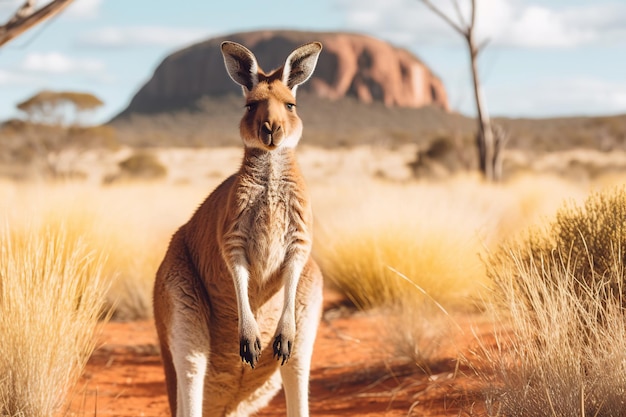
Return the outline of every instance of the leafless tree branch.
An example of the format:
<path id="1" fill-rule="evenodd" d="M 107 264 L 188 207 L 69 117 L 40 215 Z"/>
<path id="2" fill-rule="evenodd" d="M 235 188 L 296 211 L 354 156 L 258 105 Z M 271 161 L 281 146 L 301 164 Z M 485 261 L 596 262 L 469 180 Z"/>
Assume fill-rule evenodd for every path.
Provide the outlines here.
<path id="1" fill-rule="evenodd" d="M 421 0 L 429 9 L 445 21 L 456 31 L 464 37 L 469 51 L 471 71 L 476 105 L 478 126 L 477 143 L 479 154 L 479 162 L 481 170 L 486 178 L 491 181 L 497 181 L 501 178 L 502 150 L 505 141 L 495 139 L 485 101 L 482 95 L 482 90 L 478 72 L 477 59 L 478 54 L 485 48 L 490 39 L 486 39 L 477 45 L 474 38 L 476 19 L 476 0 L 471 0 L 469 22 L 467 23 L 460 7 L 458 0 L 452 0 L 460 25 L 433 4 L 430 0 Z"/>
<path id="2" fill-rule="evenodd" d="M 475 0 L 471 0 L 471 12 L 470 23 L 468 27 L 471 30 L 473 30 L 475 26 L 476 10 L 476 5 Z"/>
<path id="3" fill-rule="evenodd" d="M 54 0 L 37 10 L 35 10 L 36 0 L 26 0 L 24 4 L 18 9 L 12 18 L 5 24 L 0 27 L 0 47 L 34 26 L 52 17 L 61 11 L 70 4 L 74 0 Z"/>
<path id="4" fill-rule="evenodd" d="M 35 0 L 27 0 L 17 11 L 7 24 L 11 24 L 20 19 L 22 19 L 32 13 L 34 10 L 36 2 Z"/>
<path id="5" fill-rule="evenodd" d="M 423 4 L 424 4 L 432 11 L 445 21 L 455 30 L 464 37 L 468 36 L 467 35 L 466 29 L 462 28 L 458 23 L 453 20 L 448 16 L 440 9 L 435 6 L 430 0 L 421 0 Z"/>
<path id="6" fill-rule="evenodd" d="M 460 26 L 466 29 L 467 29 L 468 25 L 462 12 L 458 0 L 453 0 L 452 2 L 454 6 L 458 18 L 461 25 Z"/>

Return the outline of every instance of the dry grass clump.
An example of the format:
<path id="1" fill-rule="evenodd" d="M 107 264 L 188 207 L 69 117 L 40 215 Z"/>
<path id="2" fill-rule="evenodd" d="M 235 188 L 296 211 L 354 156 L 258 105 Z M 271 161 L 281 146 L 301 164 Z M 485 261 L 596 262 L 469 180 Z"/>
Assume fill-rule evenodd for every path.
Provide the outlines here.
<path id="1" fill-rule="evenodd" d="M 324 194 L 330 206 L 317 211 L 317 229 L 314 254 L 322 268 L 326 280 L 345 294 L 357 306 L 364 309 L 401 303 L 404 298 L 414 301 L 430 298 L 442 303 L 459 303 L 478 296 L 488 282 L 478 254 L 482 252 L 480 230 L 485 225 L 480 208 L 462 196 L 451 202 L 449 198 L 454 198 L 454 190 L 468 184 L 464 182 L 449 189 L 426 184 L 401 186 L 382 185 L 373 183 L 361 188 L 327 190 Z"/>
<path id="2" fill-rule="evenodd" d="M 551 177 L 538 176 L 518 178 L 502 186 L 484 183 L 479 177 L 464 175 L 440 182 L 414 182 L 403 185 L 361 180 L 358 186 L 350 185 L 313 189 L 317 229 L 314 255 L 321 266 L 327 282 L 341 290 L 358 306 L 364 308 L 396 304 L 407 298 L 410 303 L 418 303 L 431 298 L 447 306 L 471 306 L 473 301 L 486 295 L 485 289 L 491 285 L 481 258 L 490 250 L 495 248 L 506 238 L 516 234 L 548 215 L 553 215 L 564 197 L 579 197 L 583 192 L 581 188 Z"/>
<path id="3" fill-rule="evenodd" d="M 573 273 L 580 279 L 591 282 L 592 287 L 596 279 L 616 290 L 623 287 L 624 277 L 621 273 L 621 266 L 626 260 L 626 191 L 622 188 L 609 192 L 592 194 L 585 202 L 584 206 L 569 205 L 557 213 L 552 234 L 555 240 L 555 246 L 561 251 L 568 251 Z"/>
<path id="4" fill-rule="evenodd" d="M 545 231 L 536 231 L 520 242 L 510 244 L 491 260 L 491 271 L 495 284 L 497 314 L 506 324 L 511 333 L 499 335 L 499 350 L 485 352 L 494 372 L 490 393 L 491 415 L 518 416 L 609 416 L 626 415 L 626 352 L 623 348 L 626 342 L 626 319 L 623 308 L 624 282 L 624 231 L 626 224 L 626 194 L 622 188 L 611 192 L 592 194 L 582 206 L 566 206 L 557 214 L 556 219 Z"/>
<path id="5" fill-rule="evenodd" d="M 92 204 L 97 213 L 98 221 L 94 226 L 92 246 L 107 255 L 107 261 L 104 267 L 105 274 L 115 277 L 112 287 L 107 296 L 107 301 L 114 309 L 113 320 L 134 320 L 152 317 L 152 293 L 155 274 L 167 248 L 171 235 L 190 215 L 200 201 L 202 190 L 182 186 L 174 187 L 163 184 L 143 184 L 139 183 L 101 188 L 94 194 Z"/>
<path id="6" fill-rule="evenodd" d="M 80 183 L 58 184 L 28 184 L 0 183 L 0 212 L 11 213 L 13 223 L 23 223 L 32 217 L 43 218 L 53 214 L 67 219 L 64 226 L 69 234 L 80 236 L 84 245 L 97 257 L 102 259 L 102 274 L 113 282 L 106 296 L 108 306 L 113 308 L 113 318 L 124 320 L 148 318 L 152 313 L 152 288 L 155 274 L 171 236 L 178 226 L 183 223 L 201 200 L 205 190 L 182 186 L 175 187 L 162 184 L 137 183 L 103 187 Z"/>
<path id="7" fill-rule="evenodd" d="M 622 292 L 624 279 L 618 267 L 626 261 L 626 192 L 623 187 L 606 192 L 594 192 L 585 200 L 583 206 L 572 203 L 565 204 L 556 214 L 555 219 L 544 230 L 537 229 L 530 232 L 521 244 L 528 249 L 523 261 L 528 265 L 537 260 L 545 260 L 557 255 L 582 285 L 594 287 L 597 281 L 611 289 L 615 295 L 624 298 Z M 510 257 L 503 253 L 494 255 L 495 264 L 504 264 L 511 263 Z M 548 273 L 543 279 L 558 279 L 559 275 L 552 276 Z"/>
<path id="8" fill-rule="evenodd" d="M 32 223 L 11 221 L 11 226 L 0 227 L 0 332 L 2 339 L 0 346 L 0 416 L 52 416 L 60 410 L 95 346 L 96 325 L 104 312 L 104 295 L 108 287 L 108 281 L 101 272 L 102 260 L 88 248 L 81 236 L 67 227 L 69 220 L 46 216 L 39 222 L 35 219 Z"/>
<path id="9" fill-rule="evenodd" d="M 501 270 L 498 279 L 498 291 L 501 297 L 500 304 L 508 311 L 507 326 L 512 333 L 499 335 L 500 351 L 487 351 L 487 358 L 493 370 L 488 394 L 491 416 L 543 417 L 547 416 L 617 416 L 626 414 L 626 352 L 623 348 L 626 342 L 626 327 L 620 298 L 615 298 L 610 288 L 602 284 L 602 280 L 580 281 L 564 259 L 556 256 L 546 259 L 525 260 L 529 254 L 518 251 L 508 252 L 515 265 L 509 269 Z"/>

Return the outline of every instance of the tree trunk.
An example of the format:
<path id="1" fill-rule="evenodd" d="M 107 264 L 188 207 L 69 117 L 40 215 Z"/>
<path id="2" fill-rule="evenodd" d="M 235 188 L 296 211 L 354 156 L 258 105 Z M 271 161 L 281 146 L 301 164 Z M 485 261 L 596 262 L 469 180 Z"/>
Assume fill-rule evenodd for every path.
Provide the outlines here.
<path id="1" fill-rule="evenodd" d="M 496 169 L 497 159 L 500 159 L 500 152 L 496 152 L 496 146 L 490 119 L 487 109 L 482 96 L 482 90 L 478 73 L 477 60 L 478 50 L 475 48 L 471 33 L 466 38 L 470 55 L 470 59 L 476 106 L 478 126 L 477 143 L 479 154 L 479 166 L 485 178 L 489 181 L 500 181 L 501 169 Z"/>

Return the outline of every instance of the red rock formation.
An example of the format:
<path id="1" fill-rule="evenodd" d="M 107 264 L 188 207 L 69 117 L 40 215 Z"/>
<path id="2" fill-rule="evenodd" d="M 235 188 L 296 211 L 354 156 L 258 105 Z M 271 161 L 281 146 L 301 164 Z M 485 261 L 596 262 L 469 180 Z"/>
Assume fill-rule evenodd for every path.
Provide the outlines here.
<path id="1" fill-rule="evenodd" d="M 301 89 L 334 100 L 349 96 L 355 97 L 364 102 L 380 101 L 388 106 L 417 107 L 433 105 L 449 110 L 446 92 L 441 80 L 431 72 L 429 68 L 408 51 L 394 47 L 388 43 L 368 36 L 348 33 L 325 33 L 269 30 L 235 34 L 212 39 L 177 52 L 166 58 L 156 70 L 151 80 L 139 91 L 123 114 L 134 113 L 149 113 L 193 106 L 196 101 L 203 96 L 216 96 L 238 91 L 238 87 L 229 80 L 224 68 L 219 46 L 222 41 L 228 39 L 245 45 L 254 52 L 262 66 L 268 70 L 281 65 L 288 53 L 300 44 L 315 40 L 322 41 L 324 48 L 313 76 Z"/>

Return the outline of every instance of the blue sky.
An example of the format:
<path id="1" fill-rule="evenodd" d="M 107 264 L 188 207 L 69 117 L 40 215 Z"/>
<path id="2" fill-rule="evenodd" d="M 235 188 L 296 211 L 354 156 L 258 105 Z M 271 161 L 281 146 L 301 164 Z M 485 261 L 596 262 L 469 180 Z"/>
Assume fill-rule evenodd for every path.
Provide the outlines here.
<path id="1" fill-rule="evenodd" d="M 124 108 L 132 96 L 149 78 L 160 61 L 173 51 L 211 37 L 241 31 L 269 28 L 360 32 L 384 39 L 412 51 L 443 79 L 453 109 L 472 116 L 474 109 L 466 49 L 461 38 L 416 0 L 319 0 L 315 2 L 299 2 L 239 0 L 234 1 L 180 0 L 75 0 L 73 5 L 57 18 L 34 29 L 0 49 L 0 121 L 18 115 L 14 105 L 42 89 L 87 91 L 96 94 L 106 105 L 94 115 L 94 121 L 105 121 Z M 487 104 L 492 115 L 516 117 L 540 117 L 626 113 L 626 0 L 478 0 L 478 35 L 491 41 L 479 61 Z M 6 22 L 23 0 L 0 0 L 0 22 Z M 433 0 L 447 10 L 452 10 L 448 0 Z M 463 5 L 469 0 L 458 0 Z"/>

